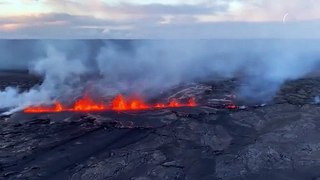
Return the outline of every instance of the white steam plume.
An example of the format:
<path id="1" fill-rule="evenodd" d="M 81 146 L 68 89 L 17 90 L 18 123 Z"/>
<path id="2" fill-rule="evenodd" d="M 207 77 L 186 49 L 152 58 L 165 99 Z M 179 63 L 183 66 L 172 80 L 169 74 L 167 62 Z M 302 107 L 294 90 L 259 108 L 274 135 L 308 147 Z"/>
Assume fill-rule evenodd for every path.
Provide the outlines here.
<path id="1" fill-rule="evenodd" d="M 9 87 L 0 93 L 0 108 L 11 108 L 15 111 L 30 105 L 49 104 L 56 100 L 73 100 L 86 90 L 99 96 L 113 95 L 119 92 L 128 93 L 141 93 L 145 95 L 153 95 L 181 83 L 200 80 L 214 80 L 218 77 L 229 78 L 242 76 L 243 82 L 248 85 L 240 88 L 238 94 L 242 97 L 257 100 L 270 100 L 279 89 L 283 82 L 290 79 L 297 79 L 317 69 L 320 62 L 320 47 L 316 41 L 308 40 L 217 40 L 213 41 L 197 40 L 171 40 L 163 41 L 157 40 L 117 41 L 107 40 L 105 41 L 76 41 L 42 42 L 47 48 L 40 50 L 46 52 L 46 57 L 41 56 L 30 65 L 31 72 L 42 75 L 44 79 L 42 84 L 22 93 L 17 89 Z"/>
<path id="2" fill-rule="evenodd" d="M 82 61 L 72 60 L 67 60 L 64 54 L 58 52 L 52 47 L 48 47 L 47 52 L 47 57 L 43 59 L 36 61 L 30 65 L 30 71 L 36 74 L 43 76 L 44 79 L 41 85 L 35 87 L 25 92 L 19 93 L 19 89 L 8 87 L 3 91 L 0 92 L 0 99 L 2 100 L 0 104 L 0 108 L 14 108 L 9 112 L 14 112 L 23 108 L 31 105 L 44 104 L 49 104 L 61 97 L 71 97 L 79 93 L 79 89 L 74 85 L 80 84 L 80 75 L 86 72 L 87 69 L 85 67 L 82 63 Z"/>

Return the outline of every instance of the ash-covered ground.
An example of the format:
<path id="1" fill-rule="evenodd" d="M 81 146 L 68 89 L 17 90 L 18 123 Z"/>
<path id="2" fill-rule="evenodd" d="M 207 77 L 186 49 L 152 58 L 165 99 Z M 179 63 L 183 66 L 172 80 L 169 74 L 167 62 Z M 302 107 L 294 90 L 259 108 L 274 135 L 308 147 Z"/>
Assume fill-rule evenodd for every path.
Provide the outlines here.
<path id="1" fill-rule="evenodd" d="M 288 82 L 282 86 L 281 90 L 271 103 L 265 104 L 261 103 L 245 107 L 243 100 L 237 104 L 243 108 L 231 109 L 224 108 L 223 104 L 228 103 L 233 93 L 241 84 L 236 80 L 229 80 L 217 82 L 190 84 L 176 88 L 163 96 L 180 98 L 191 95 L 195 95 L 201 103 L 200 107 L 131 112 L 69 113 L 30 115 L 18 113 L 11 116 L 2 116 L 0 123 L 0 163 L 1 179 L 70 179 L 74 180 L 121 179 L 143 180 L 160 179 L 206 179 L 210 180 L 219 179 L 227 180 L 238 179 L 267 180 L 271 179 L 288 180 L 313 180 L 320 179 L 320 106 L 314 104 L 314 98 L 320 94 L 320 78 L 314 77 Z M 19 74 L 6 73 L 1 75 L 0 84 L 1 88 L 9 86 L 19 86 L 23 89 L 32 87 L 36 83 L 40 82 L 37 78 Z"/>

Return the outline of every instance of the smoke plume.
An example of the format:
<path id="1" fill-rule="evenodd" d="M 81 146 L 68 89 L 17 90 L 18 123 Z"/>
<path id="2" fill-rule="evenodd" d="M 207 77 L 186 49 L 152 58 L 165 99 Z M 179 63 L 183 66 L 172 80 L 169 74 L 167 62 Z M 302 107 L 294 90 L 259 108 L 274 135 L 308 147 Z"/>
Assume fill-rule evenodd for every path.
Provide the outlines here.
<path id="1" fill-rule="evenodd" d="M 16 88 L 9 87 L 0 92 L 0 108 L 9 108 L 13 112 L 31 105 L 50 104 L 55 101 L 71 101 L 85 93 L 90 93 L 98 97 L 112 96 L 118 93 L 139 94 L 151 96 L 181 83 L 203 80 L 215 80 L 215 79 L 240 77 L 245 85 L 240 88 L 238 92 L 239 97 L 265 101 L 271 100 L 285 81 L 299 78 L 316 70 L 319 66 L 320 61 L 319 57 L 320 49 L 316 41 L 308 40 L 129 40 L 114 40 L 40 41 L 13 42 L 9 41 L 0 42 L 1 57 L 0 62 L 0 69 L 28 68 L 29 72 L 43 77 L 43 83 L 23 92 Z M 23 61 L 14 51 L 25 52 Z M 19 44 L 15 49 L 8 48 L 8 44 Z"/>

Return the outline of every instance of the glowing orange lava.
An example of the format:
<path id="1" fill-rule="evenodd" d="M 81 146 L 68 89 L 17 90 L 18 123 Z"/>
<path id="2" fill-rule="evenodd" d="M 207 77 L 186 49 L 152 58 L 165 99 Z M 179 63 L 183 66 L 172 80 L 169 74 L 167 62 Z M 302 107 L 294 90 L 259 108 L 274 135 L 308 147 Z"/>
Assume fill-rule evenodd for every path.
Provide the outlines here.
<path id="1" fill-rule="evenodd" d="M 165 108 L 166 106 L 166 105 L 162 103 L 159 103 L 155 105 L 155 108 Z"/>
<path id="2" fill-rule="evenodd" d="M 187 105 L 191 107 L 193 107 L 197 106 L 197 105 L 196 101 L 194 97 L 193 97 L 191 98 L 190 98 Z"/>
<path id="3" fill-rule="evenodd" d="M 39 106 L 35 107 L 29 107 L 25 109 L 24 110 L 25 113 L 39 113 L 54 112 L 60 112 L 64 111 L 64 109 L 61 103 L 57 102 L 56 101 L 52 107 Z"/>
<path id="4" fill-rule="evenodd" d="M 113 99 L 111 103 L 105 103 L 101 101 L 99 102 L 93 99 L 86 95 L 82 98 L 78 100 L 69 108 L 63 106 L 61 102 L 56 102 L 51 106 L 34 106 L 24 109 L 24 113 L 42 113 L 59 112 L 63 112 L 67 111 L 76 112 L 87 111 L 85 112 L 96 111 L 107 111 L 111 110 L 118 111 L 145 110 L 152 109 L 168 108 L 187 107 L 191 107 L 198 106 L 194 97 L 189 99 L 187 103 L 182 103 L 174 99 L 170 100 L 167 104 L 163 103 L 149 104 L 145 103 L 143 99 L 135 97 L 136 98 L 128 98 L 126 99 L 123 95 L 119 94 Z"/>
<path id="5" fill-rule="evenodd" d="M 117 95 L 112 102 L 112 110 L 126 110 L 128 107 L 126 102 L 125 101 L 124 97 L 120 94 L 121 95 Z"/>
<path id="6" fill-rule="evenodd" d="M 77 111 L 101 111 L 105 109 L 107 109 L 107 105 L 106 107 L 103 103 L 100 103 L 93 101 L 90 97 L 86 96 L 82 98 L 75 102 L 74 106 L 73 106 L 72 110 Z"/>

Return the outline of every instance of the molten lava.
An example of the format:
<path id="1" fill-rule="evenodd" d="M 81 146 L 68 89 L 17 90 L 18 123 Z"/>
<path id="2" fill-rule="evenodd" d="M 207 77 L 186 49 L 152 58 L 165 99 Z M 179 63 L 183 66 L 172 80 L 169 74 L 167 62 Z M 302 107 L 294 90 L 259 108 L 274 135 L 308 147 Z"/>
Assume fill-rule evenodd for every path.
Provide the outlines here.
<path id="1" fill-rule="evenodd" d="M 229 109 L 238 109 L 238 106 L 233 104 L 229 104 L 231 105 L 227 105 L 226 108 Z"/>
<path id="2" fill-rule="evenodd" d="M 84 112 L 93 111 L 106 111 L 110 110 L 119 111 L 142 110 L 168 108 L 187 107 L 191 107 L 198 106 L 194 97 L 189 99 L 187 103 L 182 103 L 174 99 L 170 100 L 167 104 L 163 103 L 149 104 L 145 103 L 142 98 L 130 98 L 126 99 L 123 95 L 119 94 L 113 99 L 111 103 L 107 103 L 100 101 L 96 101 L 91 98 L 87 95 L 82 98 L 78 100 L 69 108 L 63 105 L 59 102 L 55 102 L 52 106 L 35 106 L 24 109 L 24 113 L 41 113 L 60 112 L 69 111 L 73 112 L 77 112 L 86 111 Z"/>
<path id="3" fill-rule="evenodd" d="M 194 97 L 193 97 L 191 98 L 190 98 L 187 105 L 191 107 L 193 107 L 197 106 L 197 105 L 196 101 Z"/>
<path id="4" fill-rule="evenodd" d="M 51 107 L 40 106 L 34 107 L 29 107 L 25 109 L 24 108 L 24 112 L 29 113 L 38 113 L 53 112 L 59 112 L 64 111 L 64 109 L 61 103 L 59 102 L 55 102 L 53 106 Z"/>
<path id="5" fill-rule="evenodd" d="M 103 103 L 100 103 L 93 101 L 90 97 L 86 96 L 81 99 L 75 102 L 73 109 L 75 111 L 96 111 L 103 110 L 107 108 Z"/>
<path id="6" fill-rule="evenodd" d="M 153 107 L 149 105 L 148 105 L 141 99 L 135 98 L 137 99 L 133 99 L 130 101 L 125 100 L 125 99 L 121 94 L 117 96 L 116 96 L 112 102 L 112 104 L 111 109 L 114 110 L 138 110 L 149 109 Z"/>

